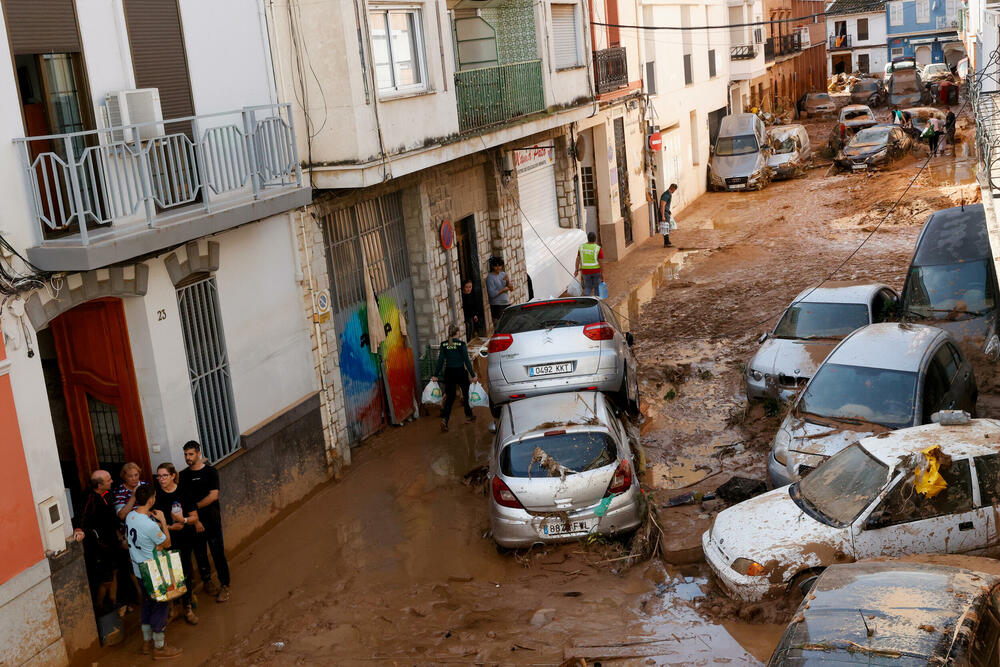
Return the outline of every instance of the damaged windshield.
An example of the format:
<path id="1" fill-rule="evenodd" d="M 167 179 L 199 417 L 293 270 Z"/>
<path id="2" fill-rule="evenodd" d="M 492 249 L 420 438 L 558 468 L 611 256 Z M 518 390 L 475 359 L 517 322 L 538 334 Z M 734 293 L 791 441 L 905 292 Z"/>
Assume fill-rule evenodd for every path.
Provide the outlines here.
<path id="1" fill-rule="evenodd" d="M 887 143 L 889 133 L 891 128 L 883 127 L 867 128 L 858 132 L 849 143 L 851 147 L 878 145 L 883 145 Z"/>
<path id="2" fill-rule="evenodd" d="M 756 153 L 758 150 L 758 144 L 755 136 L 751 134 L 750 135 L 730 136 L 719 136 L 716 146 L 715 153 L 720 156 L 732 156 Z"/>
<path id="3" fill-rule="evenodd" d="M 993 309 L 995 304 L 995 296 L 991 288 L 986 260 L 975 260 L 955 264 L 912 267 L 904 298 L 908 314 L 927 319 L 952 319 L 961 314 L 976 316 Z"/>
<path id="4" fill-rule="evenodd" d="M 824 363 L 821 367 L 800 398 L 796 411 L 836 420 L 850 422 L 868 422 L 894 429 L 910 426 L 914 419 L 917 374 L 912 372 Z"/>
<path id="5" fill-rule="evenodd" d="M 525 438 L 511 443 L 500 452 L 499 465 L 503 475 L 510 477 L 557 477 L 592 470 L 613 464 L 617 461 L 617 450 L 614 442 L 607 433 L 598 431 L 584 431 L 568 433 L 559 433 L 547 436 Z"/>
<path id="6" fill-rule="evenodd" d="M 839 525 L 848 525 L 875 499 L 886 482 L 888 467 L 873 457 L 856 442 L 831 457 L 793 487 L 792 498 L 798 503 L 804 502 L 808 508 Z"/>
<path id="7" fill-rule="evenodd" d="M 852 331 L 869 323 L 868 309 L 865 304 L 820 303 L 796 303 L 788 308 L 776 327 L 774 335 L 779 338 L 803 339 L 814 338 L 842 338 Z"/>

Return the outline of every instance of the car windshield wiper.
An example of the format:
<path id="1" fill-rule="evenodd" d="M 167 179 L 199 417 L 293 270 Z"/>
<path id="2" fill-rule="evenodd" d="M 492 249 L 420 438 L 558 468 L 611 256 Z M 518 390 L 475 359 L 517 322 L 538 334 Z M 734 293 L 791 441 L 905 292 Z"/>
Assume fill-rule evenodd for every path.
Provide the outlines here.
<path id="1" fill-rule="evenodd" d="M 801 339 L 806 340 L 836 340 L 839 338 L 835 336 L 821 335 L 811 335 L 807 336 L 802 336 Z"/>

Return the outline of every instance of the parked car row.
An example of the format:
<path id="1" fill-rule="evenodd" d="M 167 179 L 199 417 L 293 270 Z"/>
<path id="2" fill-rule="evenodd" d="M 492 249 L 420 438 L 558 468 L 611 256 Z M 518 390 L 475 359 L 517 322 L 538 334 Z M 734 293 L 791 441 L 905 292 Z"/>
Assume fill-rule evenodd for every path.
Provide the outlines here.
<path id="1" fill-rule="evenodd" d="M 707 172 L 707 186 L 709 190 L 735 191 L 762 190 L 774 179 L 792 178 L 802 174 L 811 163 L 812 151 L 808 133 L 802 125 L 795 124 L 774 126 L 766 129 L 762 120 L 756 114 L 744 113 L 725 116 L 720 123 L 719 134 L 713 146 Z"/>
<path id="2" fill-rule="evenodd" d="M 591 534 L 618 535 L 634 530 L 641 522 L 638 431 L 627 418 L 639 412 L 638 371 L 632 349 L 633 335 L 623 329 L 614 312 L 600 298 L 584 296 L 552 299 L 538 299 L 506 308 L 496 325 L 494 333 L 479 354 L 487 359 L 490 409 L 498 424 L 488 467 L 490 521 L 495 542 L 503 548 L 529 547 L 533 544 L 578 539 Z"/>

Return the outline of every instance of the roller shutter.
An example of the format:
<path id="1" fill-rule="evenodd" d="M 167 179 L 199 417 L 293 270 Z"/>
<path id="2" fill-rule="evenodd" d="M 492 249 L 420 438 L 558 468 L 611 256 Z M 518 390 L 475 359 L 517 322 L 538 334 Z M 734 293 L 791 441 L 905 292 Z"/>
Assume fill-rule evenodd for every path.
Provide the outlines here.
<path id="1" fill-rule="evenodd" d="M 567 4 L 551 4 L 552 30 L 556 68 L 560 69 L 574 67 L 580 64 L 579 60 L 575 14 L 575 5 Z"/>
<path id="2" fill-rule="evenodd" d="M 14 55 L 56 53 L 72 53 L 81 51 L 73 0 L 4 0 L 3 8 L 12 49 Z"/>
<path id="3" fill-rule="evenodd" d="M 125 13 L 137 88 L 158 88 L 163 119 L 184 117 L 194 115 L 194 110 L 177 0 L 124 0 Z"/>

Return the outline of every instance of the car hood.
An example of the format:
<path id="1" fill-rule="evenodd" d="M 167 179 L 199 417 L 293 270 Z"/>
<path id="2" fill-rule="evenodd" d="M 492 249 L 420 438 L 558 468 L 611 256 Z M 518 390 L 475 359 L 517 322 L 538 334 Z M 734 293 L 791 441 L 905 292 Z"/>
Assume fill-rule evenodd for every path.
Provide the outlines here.
<path id="1" fill-rule="evenodd" d="M 797 150 L 789 153 L 775 154 L 770 156 L 767 161 L 768 166 L 775 167 L 779 167 L 800 159 L 800 155 Z"/>
<path id="2" fill-rule="evenodd" d="M 727 509 L 718 514 L 711 529 L 711 538 L 730 562 L 737 558 L 749 558 L 764 566 L 765 575 L 772 584 L 780 584 L 788 581 L 804 568 L 830 565 L 851 560 L 850 529 L 826 525 L 812 518 L 796 505 L 789 494 L 789 487 L 785 486 L 750 499 Z"/>
<path id="3" fill-rule="evenodd" d="M 850 424 L 830 425 L 813 422 L 789 413 L 780 427 L 790 435 L 788 447 L 789 451 L 829 457 L 861 439 L 877 432 L 883 432 L 888 429 L 867 424 L 860 426 Z"/>
<path id="4" fill-rule="evenodd" d="M 802 340 L 773 338 L 767 339 L 760 347 L 751 362 L 751 368 L 764 373 L 789 375 L 787 376 L 810 378 L 829 353 L 840 341 L 836 340 Z"/>
<path id="5" fill-rule="evenodd" d="M 857 146 L 846 146 L 842 152 L 844 156 L 851 157 L 860 157 L 873 155 L 887 149 L 888 144 L 884 144 Z"/>
<path id="6" fill-rule="evenodd" d="M 712 170 L 715 175 L 722 178 L 735 177 L 749 177 L 757 170 L 759 153 L 750 153 L 750 154 L 731 156 L 726 156 L 714 155 L 712 159 Z"/>

